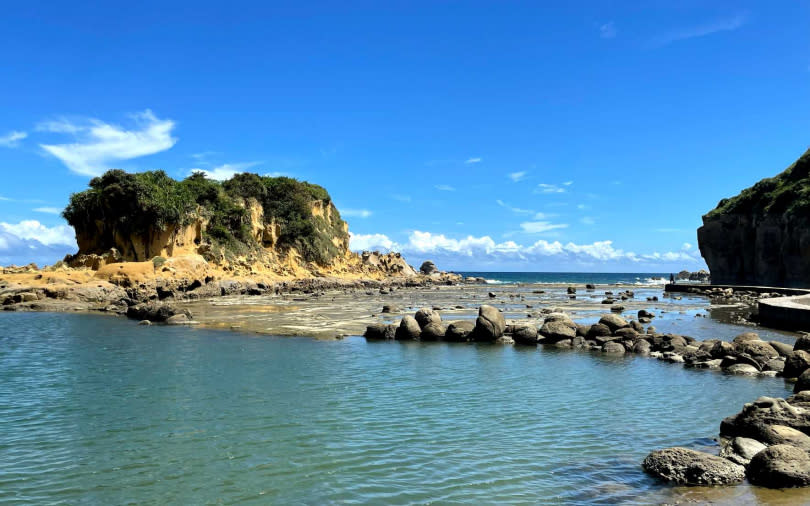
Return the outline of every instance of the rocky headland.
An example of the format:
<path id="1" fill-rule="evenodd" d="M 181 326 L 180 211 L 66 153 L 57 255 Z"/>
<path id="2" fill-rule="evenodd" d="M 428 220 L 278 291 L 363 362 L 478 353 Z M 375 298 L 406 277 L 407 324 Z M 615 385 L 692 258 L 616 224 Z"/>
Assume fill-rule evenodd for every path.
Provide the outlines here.
<path id="1" fill-rule="evenodd" d="M 716 208 L 703 216 L 703 226 L 698 229 L 698 242 L 700 250 L 710 270 L 712 283 L 724 285 L 752 285 L 782 287 L 806 287 L 810 286 L 810 197 L 810 149 L 795 162 L 776 177 L 764 179 L 734 197 L 721 200 Z"/>

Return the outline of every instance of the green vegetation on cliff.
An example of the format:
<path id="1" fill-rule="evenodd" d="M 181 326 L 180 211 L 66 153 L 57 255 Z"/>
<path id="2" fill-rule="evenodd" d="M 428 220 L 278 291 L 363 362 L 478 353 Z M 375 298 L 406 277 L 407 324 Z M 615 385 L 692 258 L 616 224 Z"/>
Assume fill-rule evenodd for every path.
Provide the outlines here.
<path id="1" fill-rule="evenodd" d="M 332 238 L 347 239 L 343 221 L 337 212 L 322 217 L 311 214 L 313 201 L 322 201 L 325 207 L 332 203 L 328 192 L 320 186 L 285 177 L 266 177 L 248 173 L 239 174 L 222 183 L 208 179 L 201 173 L 195 173 L 181 181 L 174 180 L 161 170 L 131 174 L 120 170 L 110 170 L 101 176 L 90 180 L 89 189 L 72 195 L 62 216 L 79 232 L 98 230 L 97 222 L 104 223 L 104 230 L 112 230 L 121 235 L 149 236 L 152 230 L 187 225 L 197 218 L 204 218 L 208 223 L 204 231 L 204 238 L 224 248 L 226 252 L 248 252 L 262 246 L 250 235 L 250 217 L 245 204 L 252 197 L 263 207 L 265 223 L 275 222 L 281 230 L 275 246 L 283 251 L 294 248 L 308 261 L 325 264 L 343 252 L 333 243 Z"/>
<path id="2" fill-rule="evenodd" d="M 706 218 L 714 218 L 729 214 L 777 214 L 789 216 L 807 213 L 810 209 L 810 149 L 795 162 L 783 172 L 774 177 L 763 179 L 751 187 L 744 190 L 737 196 L 721 200 L 716 208 L 707 214 Z"/>

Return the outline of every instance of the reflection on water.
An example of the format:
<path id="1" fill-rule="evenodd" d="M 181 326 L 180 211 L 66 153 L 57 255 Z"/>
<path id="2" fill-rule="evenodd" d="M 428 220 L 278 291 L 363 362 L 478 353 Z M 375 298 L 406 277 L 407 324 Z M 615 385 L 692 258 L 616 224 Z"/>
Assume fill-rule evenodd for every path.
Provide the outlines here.
<path id="1" fill-rule="evenodd" d="M 685 369 L 649 359 L 515 347 L 435 343 L 368 342 L 357 338 L 335 341 L 246 336 L 242 334 L 176 327 L 145 327 L 110 317 L 46 314 L 1 314 L 0 327 L 0 500 L 18 503 L 166 503 L 247 502 L 281 504 L 458 502 L 477 503 L 576 503 L 657 502 L 704 493 L 713 500 L 750 500 L 763 492 L 744 487 L 703 492 L 671 488 L 646 476 L 638 464 L 651 449 L 675 445 L 705 447 L 717 433 L 720 420 L 759 395 L 785 396 L 790 392 L 780 379 L 739 377 Z"/>

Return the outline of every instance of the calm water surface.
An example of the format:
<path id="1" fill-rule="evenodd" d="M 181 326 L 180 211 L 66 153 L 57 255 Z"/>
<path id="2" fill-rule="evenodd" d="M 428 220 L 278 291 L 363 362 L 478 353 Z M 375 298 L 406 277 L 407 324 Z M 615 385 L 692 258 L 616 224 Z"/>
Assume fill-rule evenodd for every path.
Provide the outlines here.
<path id="1" fill-rule="evenodd" d="M 0 313 L 0 502 L 25 504 L 72 503 L 107 504 L 135 503 L 312 504 L 347 503 L 589 503 L 652 502 L 669 496 L 671 489 L 645 476 L 638 464 L 651 449 L 674 445 L 710 446 L 722 419 L 760 395 L 788 396 L 783 380 L 745 378 L 683 368 L 637 357 L 611 358 L 587 352 L 560 352 L 531 348 L 433 343 L 369 343 L 357 337 L 331 343 L 299 338 L 273 338 L 177 327 L 140 327 L 129 321 L 104 316 Z"/>

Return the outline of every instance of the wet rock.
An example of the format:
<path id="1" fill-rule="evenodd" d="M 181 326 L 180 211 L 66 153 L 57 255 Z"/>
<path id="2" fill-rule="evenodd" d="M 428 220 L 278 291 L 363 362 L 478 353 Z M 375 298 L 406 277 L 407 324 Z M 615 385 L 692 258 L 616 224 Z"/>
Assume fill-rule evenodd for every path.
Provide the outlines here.
<path id="1" fill-rule="evenodd" d="M 722 447 L 720 452 L 720 456 L 730 460 L 735 463 L 743 466 L 747 465 L 754 456 L 761 451 L 766 448 L 766 445 L 754 439 L 741 437 L 735 437 Z"/>
<path id="2" fill-rule="evenodd" d="M 148 320 L 140 320 L 142 321 L 138 322 L 138 325 L 145 326 L 151 326 L 152 324 L 152 322 Z"/>
<path id="3" fill-rule="evenodd" d="M 149 320 L 153 322 L 166 322 L 171 316 L 181 313 L 172 306 L 164 303 L 151 302 L 128 307 L 126 314 L 129 318 L 140 320 Z"/>
<path id="4" fill-rule="evenodd" d="M 439 312 L 431 308 L 421 308 L 415 313 L 414 317 L 421 329 L 423 329 L 428 325 L 432 323 L 441 323 L 441 316 Z"/>
<path id="5" fill-rule="evenodd" d="M 591 325 L 577 323 L 576 326 L 576 335 L 582 337 L 586 337 L 588 333 L 588 332 L 591 328 Z"/>
<path id="6" fill-rule="evenodd" d="M 791 356 L 793 353 L 793 348 L 788 344 L 776 341 L 769 341 L 769 343 L 773 349 L 778 352 L 780 356 L 787 357 Z"/>
<path id="7" fill-rule="evenodd" d="M 586 335 L 587 339 L 593 339 L 597 337 L 606 336 L 611 336 L 612 334 L 611 329 L 606 325 L 599 323 L 591 325 Z"/>
<path id="8" fill-rule="evenodd" d="M 625 354 L 626 350 L 624 346 L 620 343 L 611 341 L 613 342 L 608 342 L 603 345 L 602 350 L 605 353 L 617 355 L 621 355 Z"/>
<path id="9" fill-rule="evenodd" d="M 810 390 L 810 369 L 807 369 L 799 376 L 794 386 L 794 393 L 796 393 L 807 390 Z"/>
<path id="10" fill-rule="evenodd" d="M 792 352 L 792 355 L 787 358 L 785 362 L 785 366 L 783 372 L 783 376 L 787 378 L 798 378 L 802 373 L 810 368 L 810 352 L 803 350 L 799 350 Z"/>
<path id="11" fill-rule="evenodd" d="M 640 334 L 644 333 L 644 328 L 641 322 L 639 321 L 633 320 L 630 322 L 632 329 L 636 331 L 636 333 Z"/>
<path id="12" fill-rule="evenodd" d="M 425 341 L 436 341 L 441 340 L 445 338 L 446 331 L 446 327 L 440 322 L 432 322 L 425 326 L 422 330 L 420 336 L 420 340 Z"/>
<path id="13" fill-rule="evenodd" d="M 735 351 L 739 354 L 747 354 L 757 362 L 760 364 L 765 364 L 771 359 L 779 357 L 779 353 L 768 343 L 757 339 L 758 340 L 748 340 L 741 342 L 736 342 L 734 345 Z"/>
<path id="14" fill-rule="evenodd" d="M 637 314 L 638 318 L 654 318 L 655 314 L 645 309 L 640 309 Z"/>
<path id="15" fill-rule="evenodd" d="M 522 344 L 531 345 L 536 345 L 538 341 L 538 330 L 533 326 L 524 325 L 516 327 L 513 331 L 512 336 L 515 342 Z"/>
<path id="16" fill-rule="evenodd" d="M 777 358 L 771 360 L 764 364 L 763 369 L 765 371 L 773 371 L 780 374 L 783 372 L 785 365 L 785 360 L 781 358 Z"/>
<path id="17" fill-rule="evenodd" d="M 514 339 L 512 337 L 505 335 L 503 335 L 495 340 L 495 344 L 506 345 L 514 345 L 515 343 Z"/>
<path id="18" fill-rule="evenodd" d="M 679 484 L 698 485 L 722 485 L 742 482 L 745 476 L 745 468 L 726 459 L 705 453 L 685 448 L 676 447 L 652 451 L 643 461 L 642 466 L 646 472 L 665 480 Z"/>
<path id="19" fill-rule="evenodd" d="M 605 325 L 613 332 L 621 328 L 628 327 L 629 323 L 625 319 L 618 315 L 612 314 L 604 314 L 600 319 L 598 323 Z"/>
<path id="20" fill-rule="evenodd" d="M 810 485 L 810 457 L 807 452 L 793 446 L 782 444 L 767 447 L 755 455 L 751 460 L 746 473 L 749 481 L 755 485 L 771 488 L 777 488 L 800 487 Z"/>
<path id="21" fill-rule="evenodd" d="M 180 313 L 181 314 L 176 314 L 168 318 L 165 322 L 169 325 L 182 325 L 189 324 L 191 321 L 186 314 Z"/>
<path id="22" fill-rule="evenodd" d="M 760 371 L 754 366 L 749 364 L 737 363 L 725 368 L 725 371 L 730 374 L 747 375 L 757 375 Z"/>
<path id="23" fill-rule="evenodd" d="M 810 351 L 810 335 L 805 334 L 799 337 L 796 341 L 793 349 L 794 351 L 801 350 L 806 351 Z"/>
<path id="24" fill-rule="evenodd" d="M 644 356 L 649 355 L 651 350 L 651 346 L 649 342 L 643 339 L 639 339 L 641 340 L 636 341 L 633 347 L 633 352 L 640 355 Z"/>
<path id="25" fill-rule="evenodd" d="M 762 396 L 751 403 L 746 403 L 740 413 L 725 418 L 721 423 L 720 430 L 721 435 L 728 438 L 739 436 L 762 440 L 763 427 L 769 425 L 781 425 L 793 428 L 805 433 L 810 433 L 810 410 L 799 406 L 793 406 L 784 399 L 767 397 Z M 798 394 L 794 397 L 798 397 L 802 394 Z"/>
<path id="26" fill-rule="evenodd" d="M 765 425 L 761 427 L 758 439 L 767 445 L 788 444 L 809 452 L 810 452 L 810 436 L 800 431 L 790 427 L 776 424 L 777 425 Z"/>
<path id="27" fill-rule="evenodd" d="M 395 339 L 397 326 L 378 323 L 374 324 L 368 325 L 364 334 L 367 339 L 382 340 Z"/>
<path id="28" fill-rule="evenodd" d="M 398 340 L 413 340 L 419 338 L 421 333 L 421 329 L 418 323 L 414 317 L 410 315 L 405 315 L 400 322 L 400 324 L 395 334 L 395 338 Z"/>
<path id="29" fill-rule="evenodd" d="M 555 342 L 573 339 L 576 335 L 576 330 L 562 320 L 552 320 L 544 323 L 540 330 L 540 334 L 545 338 L 545 342 Z"/>
<path id="30" fill-rule="evenodd" d="M 460 321 L 451 322 L 448 326 L 445 335 L 445 340 L 453 342 L 464 342 L 468 341 L 475 328 L 475 322 L 471 320 L 462 320 Z"/>
<path id="31" fill-rule="evenodd" d="M 622 328 L 615 331 L 614 336 L 621 338 L 623 340 L 633 340 L 637 339 L 639 334 L 634 329 L 630 327 Z"/>
<path id="32" fill-rule="evenodd" d="M 479 315 L 476 321 L 474 333 L 475 339 L 481 341 L 493 341 L 500 337 L 504 334 L 506 324 L 502 313 L 495 307 L 488 305 L 482 305 L 479 309 Z"/>
<path id="33" fill-rule="evenodd" d="M 567 290 L 567 294 L 576 294 L 576 288 L 572 286 L 568 286 L 566 292 Z"/>
<path id="34" fill-rule="evenodd" d="M 713 358 L 723 358 L 734 353 L 734 349 L 733 344 L 722 341 L 717 341 L 712 347 L 710 351 Z"/>

